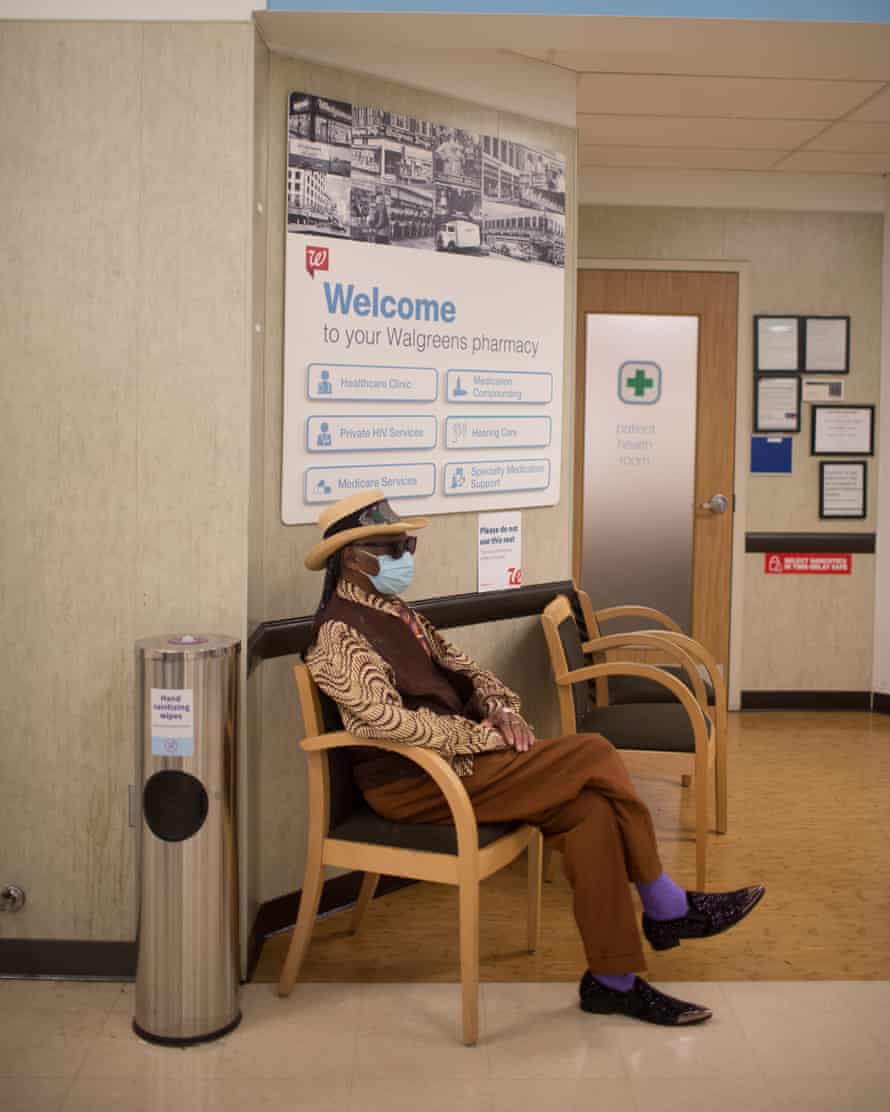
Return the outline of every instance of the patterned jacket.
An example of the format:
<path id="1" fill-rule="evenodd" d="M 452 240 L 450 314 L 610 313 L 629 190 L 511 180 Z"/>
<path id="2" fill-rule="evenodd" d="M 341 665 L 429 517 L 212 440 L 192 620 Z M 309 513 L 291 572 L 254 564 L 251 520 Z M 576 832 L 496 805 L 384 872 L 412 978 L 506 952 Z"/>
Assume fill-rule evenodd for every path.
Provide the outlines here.
<path id="1" fill-rule="evenodd" d="M 460 777 L 473 771 L 473 754 L 509 748 L 496 729 L 457 714 L 440 714 L 428 708 L 408 709 L 395 684 L 393 669 L 360 632 L 341 621 L 324 621 L 305 659 L 316 684 L 337 703 L 345 729 L 359 737 L 375 738 L 433 749 L 441 754 Z M 424 617 L 411 610 L 418 627 L 417 633 L 434 661 L 451 671 L 463 674 L 472 682 L 476 702 L 485 716 L 501 709 L 519 710 L 520 698 L 489 672 L 479 667 L 467 655 L 446 641 Z M 352 583 L 340 583 L 336 590 L 342 599 L 401 617 L 407 605 L 401 600 L 369 595 Z"/>

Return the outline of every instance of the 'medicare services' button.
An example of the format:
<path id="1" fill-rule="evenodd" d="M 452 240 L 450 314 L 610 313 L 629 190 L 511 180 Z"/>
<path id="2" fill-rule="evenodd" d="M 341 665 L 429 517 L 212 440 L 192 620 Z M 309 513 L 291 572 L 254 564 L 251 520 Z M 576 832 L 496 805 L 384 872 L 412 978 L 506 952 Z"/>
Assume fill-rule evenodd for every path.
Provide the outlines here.
<path id="1" fill-rule="evenodd" d="M 307 391 L 309 399 L 324 401 L 431 402 L 436 400 L 438 393 L 438 373 L 435 368 L 346 365 L 327 363 L 310 363 L 307 368 Z"/>
<path id="2" fill-rule="evenodd" d="M 524 460 L 468 461 L 445 464 L 443 476 L 443 493 L 448 496 L 524 491 L 533 491 L 547 488 L 550 483 L 550 461 L 546 459 L 522 459 Z"/>
<path id="3" fill-rule="evenodd" d="M 471 404 L 547 404 L 553 399 L 553 376 L 548 372 L 489 371 L 466 369 L 448 369 L 446 384 L 446 397 L 449 402 Z"/>
<path id="4" fill-rule="evenodd" d="M 311 416 L 307 421 L 307 451 L 320 453 L 361 451 L 433 449 L 437 442 L 437 422 L 435 417 L 430 415 L 406 416 L 374 415 L 342 416 Z"/>
<path id="5" fill-rule="evenodd" d="M 436 490 L 436 466 L 432 463 L 394 465 L 390 464 L 308 468 L 305 473 L 305 502 L 311 504 L 333 502 L 352 494 L 368 490 L 381 489 L 391 498 L 430 497 Z"/>
<path id="6" fill-rule="evenodd" d="M 484 416 L 446 417 L 445 426 L 445 447 L 449 449 L 486 448 L 530 448 L 547 447 L 551 444 L 552 420 L 549 416 Z"/>

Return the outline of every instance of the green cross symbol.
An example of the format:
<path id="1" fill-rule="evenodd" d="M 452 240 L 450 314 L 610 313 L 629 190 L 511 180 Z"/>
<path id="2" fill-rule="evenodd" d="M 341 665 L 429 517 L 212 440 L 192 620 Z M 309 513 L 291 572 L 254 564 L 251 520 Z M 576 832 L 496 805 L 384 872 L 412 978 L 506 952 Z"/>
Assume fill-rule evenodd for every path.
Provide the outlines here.
<path id="1" fill-rule="evenodd" d="M 626 380 L 627 387 L 632 388 L 636 397 L 641 398 L 646 391 L 654 385 L 654 380 L 646 376 L 645 371 L 641 368 L 637 368 L 634 376 Z"/>

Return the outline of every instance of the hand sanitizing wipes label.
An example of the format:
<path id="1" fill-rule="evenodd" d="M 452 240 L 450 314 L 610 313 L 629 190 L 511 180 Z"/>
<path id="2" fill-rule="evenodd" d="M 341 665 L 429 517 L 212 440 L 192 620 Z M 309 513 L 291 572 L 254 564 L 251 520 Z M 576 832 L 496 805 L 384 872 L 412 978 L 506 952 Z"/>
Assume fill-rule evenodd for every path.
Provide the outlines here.
<path id="1" fill-rule="evenodd" d="M 193 689 L 161 689 L 151 688 L 151 717 L 152 755 L 167 757 L 190 757 L 194 755 L 194 712 Z"/>

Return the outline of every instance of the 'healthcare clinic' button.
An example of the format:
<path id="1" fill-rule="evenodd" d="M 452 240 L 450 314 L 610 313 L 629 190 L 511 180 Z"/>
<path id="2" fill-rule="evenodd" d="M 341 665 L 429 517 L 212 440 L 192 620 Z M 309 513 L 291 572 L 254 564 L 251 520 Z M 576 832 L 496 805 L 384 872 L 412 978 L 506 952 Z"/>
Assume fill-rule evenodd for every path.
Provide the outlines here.
<path id="1" fill-rule="evenodd" d="M 437 441 L 437 419 L 430 415 L 410 416 L 368 415 L 339 417 L 326 415 L 310 417 L 307 422 L 307 452 L 329 452 L 427 449 L 435 448 Z"/>
<path id="2" fill-rule="evenodd" d="M 450 449 L 483 448 L 517 448 L 548 447 L 551 441 L 552 421 L 550 417 L 543 416 L 537 417 L 514 416 L 492 417 L 463 416 L 445 418 L 445 446 Z"/>
<path id="3" fill-rule="evenodd" d="M 438 393 L 438 372 L 433 368 L 346 365 L 325 363 L 309 363 L 307 370 L 307 396 L 313 400 L 329 401 L 434 402 Z"/>
<path id="4" fill-rule="evenodd" d="M 308 468 L 305 474 L 305 502 L 310 504 L 333 502 L 355 493 L 367 490 L 383 489 L 389 497 L 398 498 L 429 497 L 435 493 L 436 479 L 436 467 L 433 463 L 413 464 L 390 464 L 381 465 Z"/>
<path id="5" fill-rule="evenodd" d="M 525 460 L 473 461 L 446 464 L 444 468 L 443 494 L 450 496 L 537 490 L 546 489 L 550 483 L 550 461 L 546 459 L 523 459 Z"/>
<path id="6" fill-rule="evenodd" d="M 553 388 L 553 376 L 548 372 L 520 372 L 449 369 L 447 373 L 446 395 L 448 402 L 474 404 L 547 404 L 552 400 Z"/>

